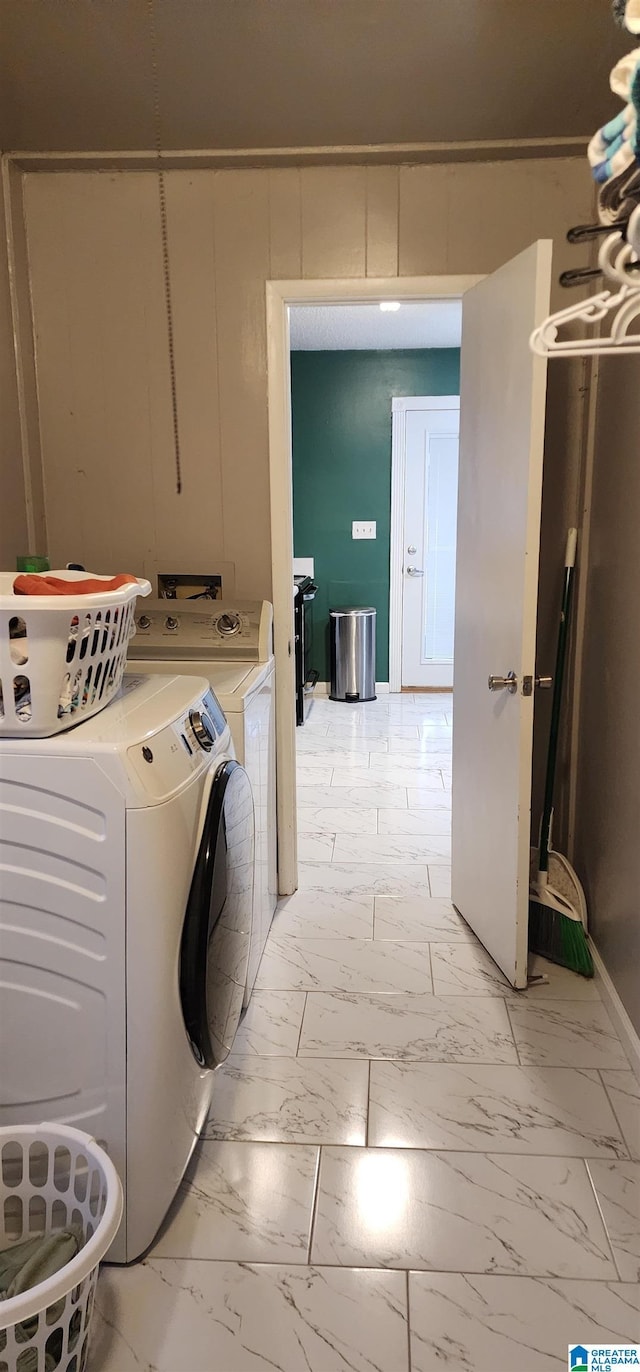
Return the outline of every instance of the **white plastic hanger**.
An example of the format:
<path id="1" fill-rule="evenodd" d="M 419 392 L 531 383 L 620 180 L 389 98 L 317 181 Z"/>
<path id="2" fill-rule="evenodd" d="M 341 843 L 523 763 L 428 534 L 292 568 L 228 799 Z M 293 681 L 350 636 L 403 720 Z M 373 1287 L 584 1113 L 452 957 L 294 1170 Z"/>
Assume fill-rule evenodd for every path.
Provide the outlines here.
<path id="1" fill-rule="evenodd" d="M 629 265 L 640 259 L 640 205 L 630 217 L 626 242 L 618 231 L 608 235 L 600 247 L 598 261 L 603 275 L 618 284 L 618 291 L 605 290 L 548 317 L 531 335 L 530 346 L 535 353 L 548 357 L 558 356 L 615 355 L 640 353 L 640 331 L 629 332 L 631 326 L 640 315 L 640 279 L 637 273 L 628 270 Z M 572 323 L 596 326 L 609 316 L 613 316 L 609 334 L 594 333 L 590 336 L 559 337 L 561 330 Z"/>

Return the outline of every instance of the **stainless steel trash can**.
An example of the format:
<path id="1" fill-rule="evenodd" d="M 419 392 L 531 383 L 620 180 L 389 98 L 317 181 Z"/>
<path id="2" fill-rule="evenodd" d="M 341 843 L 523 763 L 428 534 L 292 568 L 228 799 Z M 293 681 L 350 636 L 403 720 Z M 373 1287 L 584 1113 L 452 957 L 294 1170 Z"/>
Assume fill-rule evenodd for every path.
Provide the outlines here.
<path id="1" fill-rule="evenodd" d="M 351 702 L 375 700 L 376 610 L 371 607 L 348 607 L 330 611 L 330 665 L 331 671 L 330 696 L 331 700 Z"/>

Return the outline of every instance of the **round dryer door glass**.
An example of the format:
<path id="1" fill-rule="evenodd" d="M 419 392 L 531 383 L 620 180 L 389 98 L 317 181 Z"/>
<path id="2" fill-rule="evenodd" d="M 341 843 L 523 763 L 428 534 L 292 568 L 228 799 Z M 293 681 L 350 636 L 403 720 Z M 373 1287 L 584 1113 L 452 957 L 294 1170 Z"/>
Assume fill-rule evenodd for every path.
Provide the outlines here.
<path id="1" fill-rule="evenodd" d="M 185 1025 L 195 1057 L 200 1064 L 213 1069 L 226 1058 L 231 1049 L 240 1018 L 246 984 L 252 921 L 254 866 L 254 815 L 252 790 L 245 770 L 233 760 L 220 766 L 213 779 L 187 906 L 180 953 L 180 988 Z"/>

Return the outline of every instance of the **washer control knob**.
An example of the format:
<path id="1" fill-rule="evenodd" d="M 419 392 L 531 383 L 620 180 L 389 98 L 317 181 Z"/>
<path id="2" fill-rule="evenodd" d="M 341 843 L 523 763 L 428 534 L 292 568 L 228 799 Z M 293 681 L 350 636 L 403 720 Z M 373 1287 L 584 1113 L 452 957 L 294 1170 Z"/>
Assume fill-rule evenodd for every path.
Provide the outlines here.
<path id="1" fill-rule="evenodd" d="M 217 623 L 218 631 L 225 636 L 229 636 L 237 633 L 241 627 L 241 621 L 239 615 L 234 612 L 224 612 L 218 619 Z"/>
<path id="2" fill-rule="evenodd" d="M 173 616 L 167 616 L 165 622 L 165 626 L 168 630 L 173 631 L 177 630 L 179 626 L 179 620 Z"/>
<path id="3" fill-rule="evenodd" d="M 199 746 L 206 751 L 211 751 L 215 741 L 215 732 L 211 721 L 208 715 L 197 710 L 191 710 L 189 717 L 190 725 L 195 739 Z"/>
<path id="4" fill-rule="evenodd" d="M 138 620 L 138 627 L 141 629 L 146 630 L 151 627 L 151 621 L 150 617 L 146 614 L 142 614 Z"/>

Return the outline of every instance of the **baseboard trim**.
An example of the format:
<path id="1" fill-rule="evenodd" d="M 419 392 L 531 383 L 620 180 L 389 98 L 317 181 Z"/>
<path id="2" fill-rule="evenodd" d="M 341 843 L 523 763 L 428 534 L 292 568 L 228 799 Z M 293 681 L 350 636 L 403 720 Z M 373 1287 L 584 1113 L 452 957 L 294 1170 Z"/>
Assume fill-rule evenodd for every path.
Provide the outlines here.
<path id="1" fill-rule="evenodd" d="M 329 696 L 330 687 L 330 683 L 318 681 L 315 685 L 313 693 L 320 697 L 325 697 Z M 376 682 L 376 695 L 388 694 L 390 691 L 389 682 Z"/>
<path id="2" fill-rule="evenodd" d="M 453 684 L 449 685 L 443 685 L 423 687 L 409 686 L 404 686 L 401 688 L 403 693 L 424 694 L 434 694 L 441 693 L 451 694 L 453 690 Z"/>
<path id="3" fill-rule="evenodd" d="M 591 939 L 590 944 L 595 970 L 596 979 L 601 996 L 620 1039 L 632 1070 L 640 1083 L 640 1038 L 634 1027 L 601 956 Z"/>

